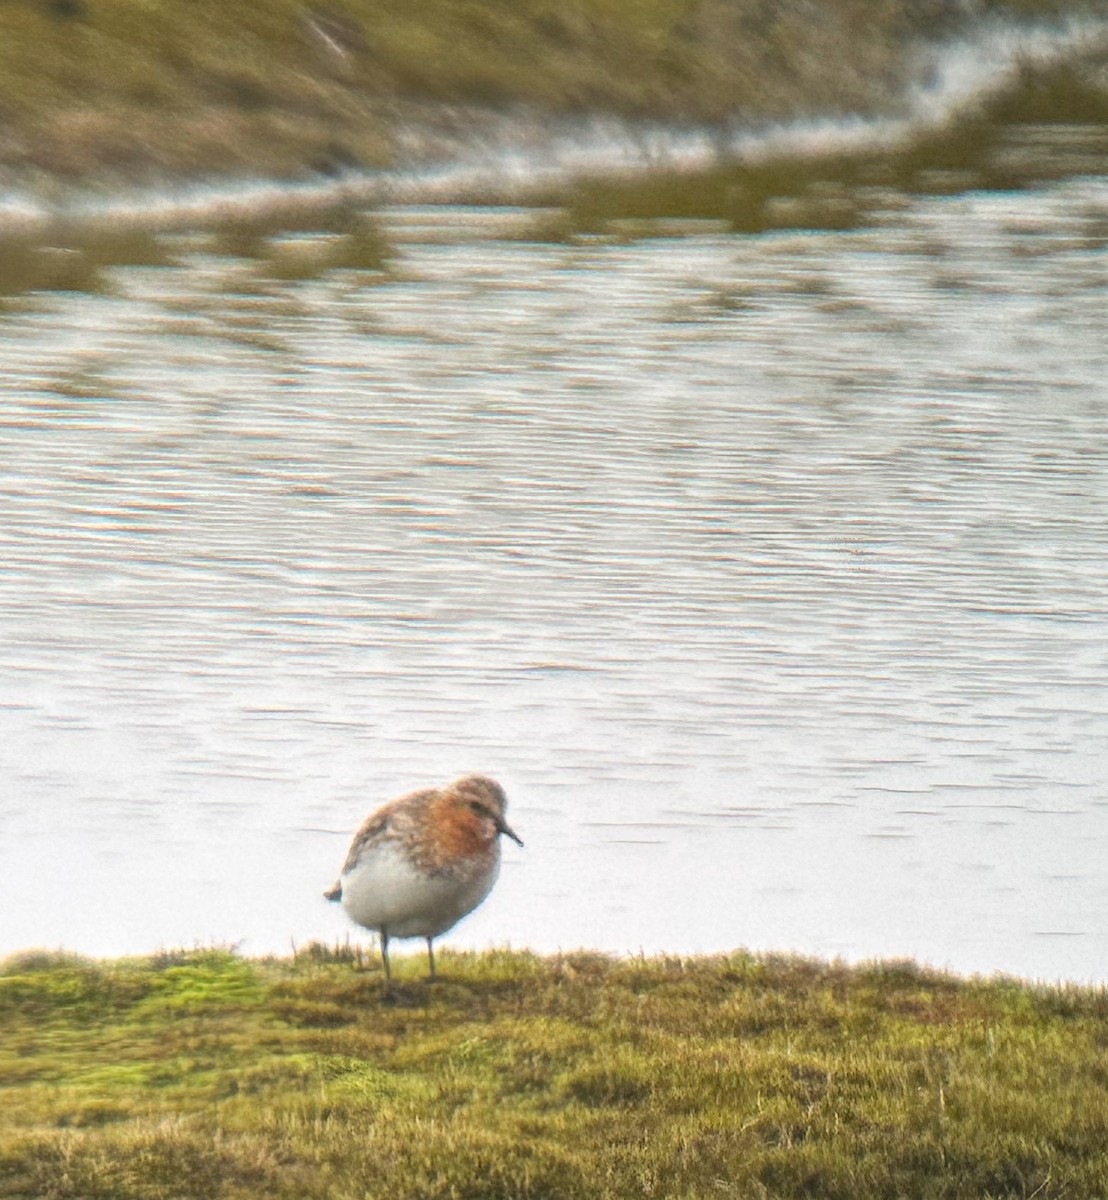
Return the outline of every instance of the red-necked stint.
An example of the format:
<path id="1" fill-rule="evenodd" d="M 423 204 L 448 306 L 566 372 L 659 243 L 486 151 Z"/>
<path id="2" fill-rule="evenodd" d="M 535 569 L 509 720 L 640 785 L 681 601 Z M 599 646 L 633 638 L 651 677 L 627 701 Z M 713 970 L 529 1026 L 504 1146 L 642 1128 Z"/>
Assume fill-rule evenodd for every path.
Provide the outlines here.
<path id="1" fill-rule="evenodd" d="M 443 787 L 414 791 L 388 802 L 369 816 L 357 831 L 338 881 L 324 894 L 329 901 L 341 902 L 347 915 L 359 925 L 379 933 L 386 980 L 391 979 L 388 950 L 390 938 L 425 937 L 432 979 L 436 975 L 432 942 L 480 904 L 490 892 L 499 872 L 501 833 L 523 847 L 523 843 L 505 821 L 506 795 L 499 784 L 484 775 L 467 775 Z"/>

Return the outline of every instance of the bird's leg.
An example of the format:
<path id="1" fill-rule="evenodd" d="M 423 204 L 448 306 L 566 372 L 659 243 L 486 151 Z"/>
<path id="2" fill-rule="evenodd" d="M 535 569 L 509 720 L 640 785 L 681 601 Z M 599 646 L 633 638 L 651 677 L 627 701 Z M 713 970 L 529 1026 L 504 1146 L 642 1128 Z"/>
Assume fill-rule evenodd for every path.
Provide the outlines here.
<path id="1" fill-rule="evenodd" d="M 433 943 L 431 937 L 426 937 L 430 972 L 430 979 L 434 980 L 436 976 L 435 962 L 433 950 Z"/>
<path id="2" fill-rule="evenodd" d="M 388 949 L 389 943 L 389 936 L 386 930 L 382 929 L 380 933 L 381 951 L 386 982 L 391 982 L 391 974 Z"/>

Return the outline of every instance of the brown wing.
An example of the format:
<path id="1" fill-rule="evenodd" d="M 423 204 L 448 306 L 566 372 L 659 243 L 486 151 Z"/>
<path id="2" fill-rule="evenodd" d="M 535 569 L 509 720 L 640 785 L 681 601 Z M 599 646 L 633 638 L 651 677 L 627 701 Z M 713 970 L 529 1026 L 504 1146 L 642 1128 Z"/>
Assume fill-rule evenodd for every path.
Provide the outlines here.
<path id="1" fill-rule="evenodd" d="M 342 876 L 356 865 L 365 846 L 380 837 L 388 828 L 395 801 L 386 804 L 367 817 L 356 833 L 349 850 L 338 880 L 323 894 L 325 899 L 332 902 L 339 902 L 342 898 Z"/>
<path id="2" fill-rule="evenodd" d="M 358 829 L 351 845 L 341 873 L 345 874 L 356 865 L 364 848 L 379 838 L 388 828 L 391 815 L 389 804 L 369 816 Z"/>
<path id="3" fill-rule="evenodd" d="M 356 833 L 349 850 L 338 880 L 327 890 L 323 894 L 325 899 L 332 902 L 339 902 L 342 898 L 342 876 L 356 865 L 365 845 L 375 840 L 387 830 L 389 823 L 392 805 L 390 802 L 367 817 Z"/>
<path id="4" fill-rule="evenodd" d="M 396 832 L 411 824 L 411 819 L 438 795 L 438 789 L 423 789 L 406 794 L 387 803 L 367 817 L 356 833 L 342 869 L 343 875 L 356 866 L 365 848 L 390 832 Z"/>
<path id="5" fill-rule="evenodd" d="M 342 877 L 356 866 L 365 848 L 375 842 L 394 828 L 400 828 L 409 823 L 410 814 L 425 807 L 438 793 L 438 789 L 425 789 L 410 793 L 388 802 L 368 816 L 356 832 L 338 880 L 323 894 L 326 899 L 333 902 L 342 901 Z"/>

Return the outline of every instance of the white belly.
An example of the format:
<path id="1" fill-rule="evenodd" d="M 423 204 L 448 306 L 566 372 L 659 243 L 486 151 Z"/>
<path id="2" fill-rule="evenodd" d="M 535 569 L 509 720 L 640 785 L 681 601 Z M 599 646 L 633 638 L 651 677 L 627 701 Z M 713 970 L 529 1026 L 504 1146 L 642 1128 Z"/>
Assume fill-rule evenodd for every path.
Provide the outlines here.
<path id="1" fill-rule="evenodd" d="M 446 931 L 481 902 L 492 888 L 499 870 L 499 854 L 488 871 L 462 879 L 448 875 L 428 875 L 415 870 L 406 858 L 387 842 L 365 855 L 352 870 L 342 876 L 342 905 L 349 917 L 360 925 L 373 930 L 385 930 L 390 937 L 434 937 Z"/>

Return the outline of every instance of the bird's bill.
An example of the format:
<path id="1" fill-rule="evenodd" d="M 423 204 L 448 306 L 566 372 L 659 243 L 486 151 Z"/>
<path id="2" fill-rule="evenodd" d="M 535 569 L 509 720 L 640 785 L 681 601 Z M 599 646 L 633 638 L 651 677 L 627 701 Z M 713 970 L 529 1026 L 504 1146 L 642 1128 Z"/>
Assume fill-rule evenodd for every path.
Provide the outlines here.
<path id="1" fill-rule="evenodd" d="M 496 826 L 499 833 L 508 837 L 522 848 L 524 844 L 517 834 L 512 830 L 502 818 L 496 818 Z"/>

